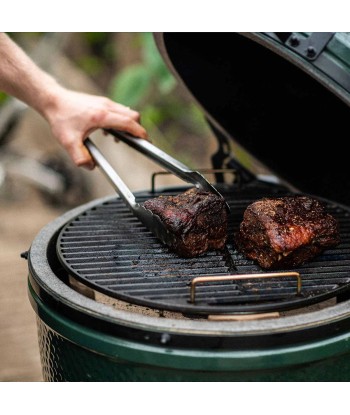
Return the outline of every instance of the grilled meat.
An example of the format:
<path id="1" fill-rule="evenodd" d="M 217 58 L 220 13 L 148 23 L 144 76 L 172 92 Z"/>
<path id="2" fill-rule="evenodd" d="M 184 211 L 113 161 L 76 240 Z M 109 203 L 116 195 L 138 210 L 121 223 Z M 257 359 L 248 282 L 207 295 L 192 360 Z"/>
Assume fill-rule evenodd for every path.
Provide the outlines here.
<path id="1" fill-rule="evenodd" d="M 226 243 L 227 235 L 227 213 L 224 200 L 215 194 L 193 188 L 176 196 L 162 196 L 149 200 L 144 203 L 144 207 L 160 217 L 165 226 L 175 237 L 175 242 L 170 248 L 180 256 L 185 257 L 196 257 L 211 249 L 222 249 Z"/>
<path id="2" fill-rule="evenodd" d="M 255 202 L 248 206 L 244 214 L 243 220 L 235 239 L 237 247 L 245 256 L 256 261 L 263 269 L 283 269 L 298 266 L 318 255 L 327 248 L 337 245 L 340 241 L 337 223 L 334 217 L 327 213 L 320 202 L 307 196 L 295 196 L 279 198 L 266 198 Z"/>

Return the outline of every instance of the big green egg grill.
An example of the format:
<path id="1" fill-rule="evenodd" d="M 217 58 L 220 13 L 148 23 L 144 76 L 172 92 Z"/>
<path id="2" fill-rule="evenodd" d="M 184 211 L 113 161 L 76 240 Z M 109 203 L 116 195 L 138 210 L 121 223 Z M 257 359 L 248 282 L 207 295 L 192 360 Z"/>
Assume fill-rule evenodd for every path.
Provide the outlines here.
<path id="1" fill-rule="evenodd" d="M 119 197 L 107 197 L 76 208 L 47 225 L 34 240 L 29 252 L 29 298 L 37 316 L 40 350 L 44 379 L 54 381 L 250 381 L 350 380 L 350 199 L 345 180 L 350 176 L 347 166 L 347 154 L 341 150 L 349 108 L 348 39 L 347 34 L 321 33 L 189 33 L 158 33 L 155 38 L 164 59 L 177 78 L 204 113 L 217 139 L 218 149 L 212 158 L 217 187 L 231 207 L 228 242 L 224 250 L 210 252 L 197 258 L 180 258 L 155 238 L 127 208 Z M 245 209 L 252 202 L 263 197 L 296 194 L 309 194 L 319 199 L 339 223 L 341 243 L 303 266 L 270 275 L 236 251 L 234 238 Z M 230 149 L 232 140 L 270 169 L 274 181 L 263 180 L 247 167 Z M 175 195 L 186 187 L 139 191 L 136 196 L 138 203 L 160 195 Z M 222 171 L 234 170 L 234 181 L 223 180 Z"/>

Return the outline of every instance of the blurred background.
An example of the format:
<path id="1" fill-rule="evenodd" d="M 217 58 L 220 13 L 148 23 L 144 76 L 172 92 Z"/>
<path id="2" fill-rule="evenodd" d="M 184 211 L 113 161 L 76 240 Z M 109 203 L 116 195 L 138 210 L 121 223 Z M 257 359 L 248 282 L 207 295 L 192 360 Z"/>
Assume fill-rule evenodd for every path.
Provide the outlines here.
<path id="1" fill-rule="evenodd" d="M 62 84 L 72 89 L 107 96 L 114 100 L 139 111 L 142 117 L 142 122 L 155 145 L 172 154 L 192 167 L 208 167 L 208 158 L 216 143 L 211 141 L 211 134 L 200 111 L 184 90 L 179 89 L 174 78 L 167 69 L 156 47 L 151 33 L 10 33 L 9 35 L 45 70 L 53 75 Z M 7 154 L 2 156 L 2 177 L 5 163 L 7 176 L 19 175 L 24 180 L 33 182 L 45 192 L 49 194 L 45 181 L 35 176 L 35 161 L 47 167 L 47 174 L 51 170 L 56 171 L 58 179 L 64 179 L 64 192 L 58 198 L 54 177 L 51 184 L 52 196 L 56 203 L 75 205 L 95 195 L 95 191 L 105 193 L 107 187 L 93 186 L 91 175 L 73 167 L 67 156 L 50 136 L 50 132 L 42 119 L 31 110 L 27 110 L 24 105 L 0 92 L 0 149 Z M 108 145 L 108 152 L 121 170 L 126 157 L 124 145 L 115 145 L 112 138 L 102 139 L 101 146 Z M 139 181 L 137 165 L 141 161 L 135 157 L 132 177 L 128 174 L 124 179 L 130 187 L 150 185 Z M 97 134 L 97 142 L 102 134 Z M 116 153 L 122 154 L 119 160 Z M 41 176 L 46 172 L 40 169 Z M 132 152 L 133 158 L 137 154 Z M 70 192 L 70 185 L 74 191 Z"/>
<path id="2" fill-rule="evenodd" d="M 98 169 L 90 172 L 75 167 L 65 152 L 52 137 L 45 121 L 36 113 L 20 102 L 0 92 L 0 281 L 0 381 L 42 381 L 35 317 L 27 296 L 27 263 L 20 254 L 27 251 L 36 235 L 45 225 L 68 210 L 96 198 L 115 193 Z M 151 33 L 8 33 L 12 38 L 27 52 L 40 67 L 53 75 L 64 85 L 75 90 L 107 96 L 118 102 L 138 110 L 154 144 L 195 169 L 210 167 L 210 155 L 216 150 L 216 144 L 200 111 L 184 90 L 179 89 L 174 78 L 169 72 L 157 50 Z M 121 143 L 115 143 L 113 139 L 97 132 L 93 138 L 130 188 L 136 190 L 150 188 L 151 174 L 161 169 Z M 157 181 L 158 187 L 180 183 L 176 178 L 162 175 Z"/>

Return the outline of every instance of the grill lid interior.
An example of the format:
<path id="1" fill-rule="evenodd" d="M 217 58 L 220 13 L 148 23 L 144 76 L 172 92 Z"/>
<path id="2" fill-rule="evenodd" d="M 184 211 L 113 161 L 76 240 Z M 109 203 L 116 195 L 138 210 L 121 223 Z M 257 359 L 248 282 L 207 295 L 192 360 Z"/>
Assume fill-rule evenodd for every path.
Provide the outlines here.
<path id="1" fill-rule="evenodd" d="M 303 266 L 292 270 L 300 273 L 302 278 L 302 288 L 301 295 L 296 295 L 296 278 L 278 278 L 271 280 L 258 279 L 202 284 L 196 288 L 196 303 L 190 303 L 190 284 L 194 277 L 219 275 L 264 273 L 259 267 L 236 251 L 233 236 L 242 219 L 243 213 L 248 204 L 261 197 L 286 195 L 280 187 L 259 183 L 241 190 L 232 187 L 229 192 L 220 188 L 231 208 L 228 243 L 225 252 L 210 252 L 198 258 L 186 259 L 180 258 L 157 240 L 128 210 L 119 198 L 101 204 L 80 214 L 65 225 L 58 236 L 57 251 L 59 259 L 68 273 L 84 284 L 106 295 L 131 303 L 162 310 L 170 310 L 192 315 L 199 314 L 221 314 L 237 312 L 256 312 L 293 309 L 316 303 L 348 291 L 350 287 L 350 210 L 332 202 L 326 202 L 326 209 L 339 220 L 342 243 Z M 139 203 L 157 195 L 143 192 L 136 196 Z"/>
<path id="2" fill-rule="evenodd" d="M 350 194 L 344 183 L 350 180 L 350 172 L 348 168 L 348 152 L 343 150 L 343 143 L 347 141 L 349 126 L 350 106 L 350 35 L 345 33 L 335 33 L 317 60 L 309 61 L 279 41 L 273 40 L 263 33 L 161 33 L 156 35 L 156 40 L 165 62 L 203 110 L 210 120 L 228 139 L 232 139 L 277 175 L 301 191 L 350 205 Z M 327 74 L 319 68 L 326 60 Z M 297 33 L 297 37 L 304 37 L 308 34 Z M 245 165 L 243 158 L 240 162 Z"/>

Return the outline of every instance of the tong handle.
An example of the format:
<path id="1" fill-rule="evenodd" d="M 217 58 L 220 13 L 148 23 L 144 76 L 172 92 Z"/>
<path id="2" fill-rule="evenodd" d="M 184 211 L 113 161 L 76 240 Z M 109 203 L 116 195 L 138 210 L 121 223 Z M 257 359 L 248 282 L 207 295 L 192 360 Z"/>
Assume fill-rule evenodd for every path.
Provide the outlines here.
<path id="1" fill-rule="evenodd" d="M 180 177 L 185 181 L 193 183 L 193 177 L 191 176 L 192 170 L 182 163 L 175 159 L 146 140 L 134 137 L 127 133 L 111 129 L 105 129 L 104 131 L 112 135 L 148 157 L 169 171 Z"/>
<path id="2" fill-rule="evenodd" d="M 104 156 L 91 140 L 92 139 L 88 138 L 84 142 L 85 146 L 86 146 L 95 162 L 99 167 L 104 174 L 111 183 L 119 195 L 133 211 L 138 205 L 133 194 L 113 168 L 109 163 Z"/>
<path id="3" fill-rule="evenodd" d="M 214 193 L 224 200 L 224 198 L 213 185 L 211 185 L 207 179 L 197 171 L 194 171 L 190 169 L 185 165 L 172 157 L 152 144 L 148 141 L 140 138 L 136 138 L 127 133 L 111 129 L 104 129 L 104 131 L 112 135 L 148 157 L 163 167 L 168 171 L 179 177 L 183 180 L 190 183 L 203 190 L 209 192 Z M 225 201 L 227 211 L 230 212 L 230 208 L 227 202 Z"/>

